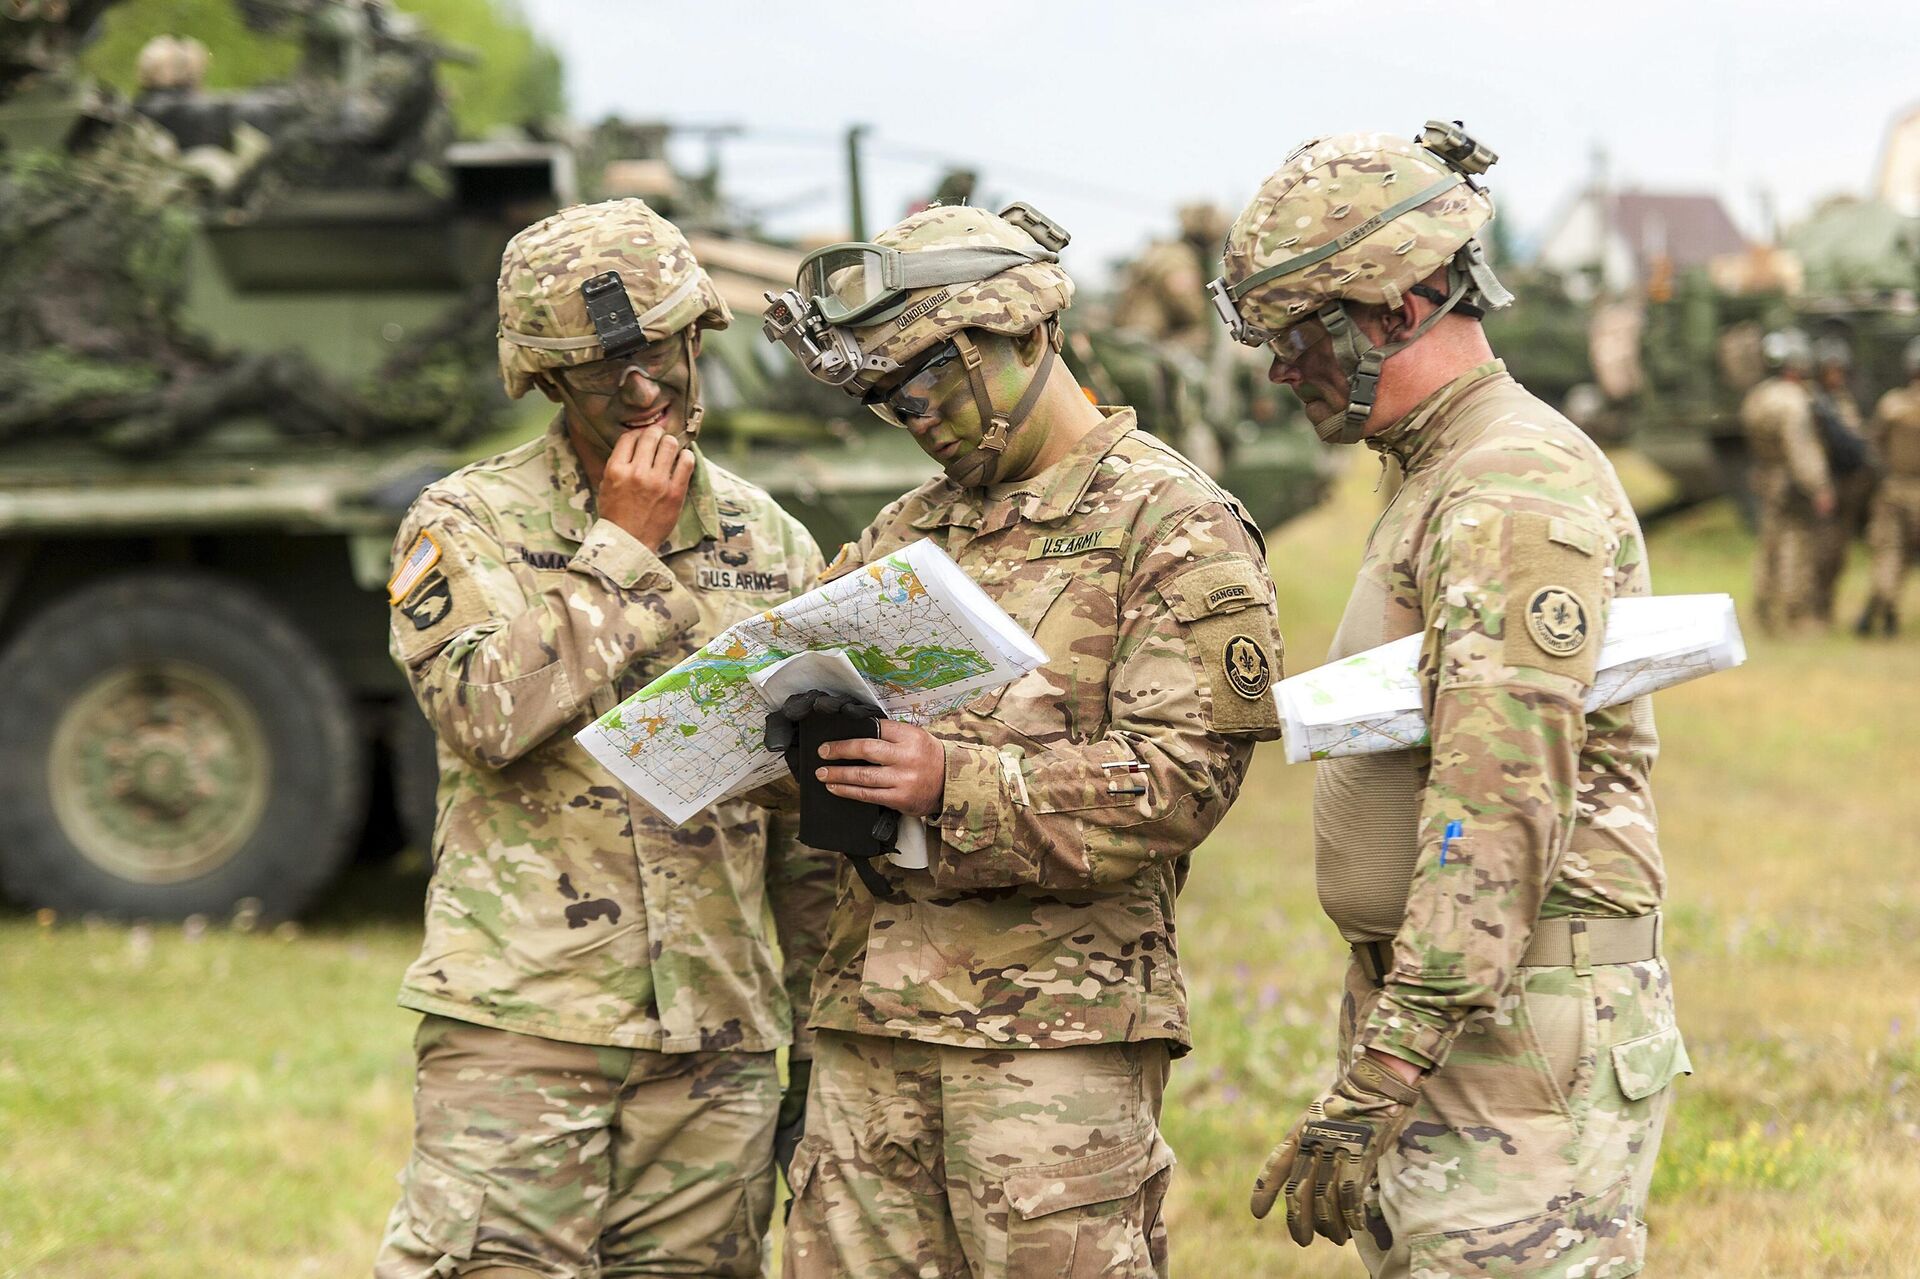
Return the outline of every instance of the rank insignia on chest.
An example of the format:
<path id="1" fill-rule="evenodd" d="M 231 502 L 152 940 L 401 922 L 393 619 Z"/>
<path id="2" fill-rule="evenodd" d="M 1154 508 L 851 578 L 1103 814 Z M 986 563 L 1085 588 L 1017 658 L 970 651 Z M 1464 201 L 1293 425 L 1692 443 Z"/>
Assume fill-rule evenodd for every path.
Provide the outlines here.
<path id="1" fill-rule="evenodd" d="M 1587 611 L 1580 598 L 1568 589 L 1558 586 L 1545 586 L 1534 592 L 1526 607 L 1526 623 L 1529 635 L 1542 650 L 1556 657 L 1566 657 L 1580 652 L 1587 642 L 1589 631 Z"/>
<path id="2" fill-rule="evenodd" d="M 697 571 L 697 586 L 704 590 L 729 590 L 762 593 L 782 592 L 789 589 L 788 573 L 748 569 L 744 567 L 700 566 Z"/>
<path id="3" fill-rule="evenodd" d="M 1267 693 L 1271 680 L 1271 667 L 1268 657 L 1259 642 L 1251 636 L 1240 634 L 1232 637 L 1226 643 L 1223 658 L 1227 682 L 1236 694 L 1247 700 L 1257 700 Z"/>

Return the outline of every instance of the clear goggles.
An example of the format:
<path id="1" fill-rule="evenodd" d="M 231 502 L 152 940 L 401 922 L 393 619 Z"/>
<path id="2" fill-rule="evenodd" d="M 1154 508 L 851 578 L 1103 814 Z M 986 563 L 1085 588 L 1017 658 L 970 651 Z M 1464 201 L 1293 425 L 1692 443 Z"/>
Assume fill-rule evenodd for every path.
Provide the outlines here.
<path id="1" fill-rule="evenodd" d="M 1224 277 L 1219 277 L 1209 283 L 1207 290 L 1216 312 L 1235 342 L 1251 347 L 1267 347 L 1282 363 L 1293 364 L 1328 336 L 1329 330 L 1317 313 L 1309 316 L 1276 332 L 1248 321 L 1242 314 Z"/>
<path id="2" fill-rule="evenodd" d="M 568 387 L 578 393 L 610 397 L 618 393 L 631 375 L 636 372 L 649 381 L 670 387 L 683 383 L 690 342 L 684 331 L 633 349 L 620 356 L 562 368 L 557 371 Z"/>
<path id="3" fill-rule="evenodd" d="M 907 427 L 912 421 L 927 415 L 943 397 L 942 389 L 954 375 L 964 372 L 959 350 L 952 341 L 934 345 L 907 365 L 904 374 L 866 393 L 861 401 L 885 422 L 897 427 Z"/>
<path id="4" fill-rule="evenodd" d="M 1035 243 L 1031 250 L 997 245 L 974 245 L 902 251 L 870 243 L 840 243 L 816 250 L 803 259 L 797 273 L 795 288 L 800 297 L 813 305 L 826 325 L 854 326 L 881 322 L 904 308 L 913 291 L 976 282 L 1017 266 L 1040 262 L 1058 262 L 1058 254 Z"/>

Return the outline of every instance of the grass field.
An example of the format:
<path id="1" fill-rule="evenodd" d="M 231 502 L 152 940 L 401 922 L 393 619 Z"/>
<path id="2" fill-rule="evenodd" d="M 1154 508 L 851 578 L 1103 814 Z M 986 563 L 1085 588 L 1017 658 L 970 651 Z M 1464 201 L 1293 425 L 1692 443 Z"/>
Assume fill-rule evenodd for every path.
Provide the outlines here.
<path id="1" fill-rule="evenodd" d="M 1696 1076 L 1682 1083 L 1655 1187 L 1651 1276 L 1912 1276 L 1920 1268 L 1920 840 L 1920 640 L 1864 647 L 1844 638 L 1787 644 L 1752 637 L 1749 666 L 1657 697 L 1664 749 L 1655 777 L 1670 879 L 1670 954 Z M 418 870 L 365 868 L 304 925 L 263 932 L 110 925 L 0 914 L 0 1276 L 53 1279 L 365 1275 L 408 1146 L 411 1017 L 390 1002 L 417 941 Z M 1246 1188 L 1268 1146 L 1327 1075 L 1341 947 L 1313 897 L 1308 809 L 1311 769 L 1284 765 L 1277 746 L 1263 749 L 1241 803 L 1202 852 L 1180 909 L 1198 1049 L 1176 1067 L 1166 1129 L 1182 1161 L 1171 1203 L 1177 1270 L 1188 1275 L 1357 1275 L 1354 1254 L 1322 1243 L 1303 1253 L 1245 1213 Z M 1374 502 L 1358 469 L 1335 502 L 1276 538 L 1271 556 L 1295 670 L 1325 651 Z M 1661 591 L 1746 590 L 1748 540 L 1723 508 L 1707 508 L 1653 537 L 1655 578 Z"/>

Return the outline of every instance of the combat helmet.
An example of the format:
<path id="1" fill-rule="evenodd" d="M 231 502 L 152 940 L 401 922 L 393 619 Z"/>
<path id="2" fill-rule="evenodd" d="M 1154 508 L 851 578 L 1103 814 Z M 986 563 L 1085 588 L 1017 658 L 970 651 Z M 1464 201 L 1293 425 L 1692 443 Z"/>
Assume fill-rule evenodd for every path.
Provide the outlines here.
<path id="1" fill-rule="evenodd" d="M 1844 338 L 1830 332 L 1813 340 L 1811 348 L 1813 364 L 1822 370 L 1836 366 L 1842 369 L 1852 369 L 1852 349 Z"/>
<path id="2" fill-rule="evenodd" d="M 727 328 L 732 315 L 680 230 L 637 198 L 625 198 L 566 208 L 516 233 L 504 251 L 498 285 L 498 356 L 507 395 L 518 400 L 551 371 L 624 355 L 678 333 L 684 336 L 688 369 L 687 434 L 696 434 L 702 414 L 692 342 L 698 330 Z"/>
<path id="3" fill-rule="evenodd" d="M 1456 122 L 1429 121 L 1417 141 L 1382 133 L 1340 135 L 1308 141 L 1268 178 L 1226 234 L 1223 275 L 1208 285 L 1217 312 L 1235 340 L 1251 347 L 1293 341 L 1304 349 L 1302 322 L 1316 318 L 1325 328 L 1348 382 L 1347 412 L 1319 426 L 1324 439 L 1355 443 L 1365 433 L 1381 365 L 1455 308 L 1476 317 L 1513 301 L 1489 266 L 1478 232 L 1495 216 L 1491 194 L 1476 181 L 1499 157 L 1466 134 Z M 1406 339 L 1377 347 L 1353 321 L 1347 303 L 1401 306 L 1408 294 L 1426 297 L 1438 306 Z M 1445 267 L 1449 292 L 1443 295 L 1420 282 Z"/>
<path id="4" fill-rule="evenodd" d="M 1012 437 L 1036 403 L 1061 341 L 1055 317 L 1070 304 L 1074 287 L 1057 258 L 1070 239 L 1065 230 L 1025 203 L 1014 203 L 996 214 L 971 206 L 935 206 L 912 215 L 867 243 L 835 244 L 814 252 L 801 262 L 793 289 L 771 294 L 763 330 L 768 339 L 786 345 L 813 378 L 861 399 L 890 421 L 884 402 L 887 389 L 909 378 L 950 344 L 966 371 L 984 436 L 963 465 L 949 466 L 948 474 L 962 484 L 990 484 Z M 1005 412 L 994 406 L 971 330 L 1017 338 L 1047 325 L 1050 348 L 1017 404 Z"/>
<path id="5" fill-rule="evenodd" d="M 1813 369 L 1813 349 L 1806 333 L 1797 327 L 1786 327 L 1766 333 L 1762 341 L 1761 348 L 1763 360 L 1769 370 L 1806 374 Z"/>

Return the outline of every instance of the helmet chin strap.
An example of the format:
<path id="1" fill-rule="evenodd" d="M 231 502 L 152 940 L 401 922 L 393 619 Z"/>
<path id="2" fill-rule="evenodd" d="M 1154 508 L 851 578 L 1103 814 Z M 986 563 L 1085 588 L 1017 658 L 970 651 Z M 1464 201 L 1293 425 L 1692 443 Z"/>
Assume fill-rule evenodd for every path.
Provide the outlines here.
<path id="1" fill-rule="evenodd" d="M 1484 267 L 1484 256 L 1465 251 L 1448 264 L 1449 292 L 1436 308 L 1400 341 L 1376 346 L 1347 311 L 1345 302 L 1337 300 L 1322 307 L 1316 314 L 1333 339 L 1333 351 L 1347 382 L 1347 405 L 1344 411 L 1314 426 L 1317 434 L 1325 442 L 1347 444 L 1359 442 L 1365 437 L 1375 401 L 1379 376 L 1385 360 L 1412 345 L 1448 313 L 1465 303 L 1478 307 L 1477 297 L 1484 297 L 1483 277 L 1500 295 L 1486 298 L 1489 305 L 1502 306 L 1512 299 Z M 1479 250 L 1478 240 L 1468 240 L 1470 250 Z M 1464 266 L 1459 256 L 1470 256 Z M 1421 296 L 1432 296 L 1432 290 L 1425 290 Z"/>
<path id="2" fill-rule="evenodd" d="M 1056 360 L 1061 334 L 1051 318 L 1047 323 L 1046 345 L 1035 373 L 1009 416 L 996 412 L 983 369 L 983 355 L 965 331 L 953 334 L 951 340 L 960 356 L 984 431 L 979 444 L 944 469 L 951 480 L 963 487 L 984 487 L 1003 477 L 997 474 L 1009 445 L 1034 408 Z"/>

